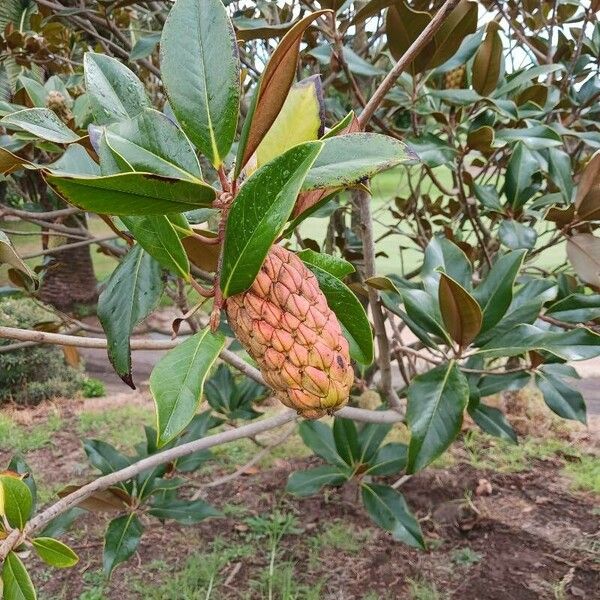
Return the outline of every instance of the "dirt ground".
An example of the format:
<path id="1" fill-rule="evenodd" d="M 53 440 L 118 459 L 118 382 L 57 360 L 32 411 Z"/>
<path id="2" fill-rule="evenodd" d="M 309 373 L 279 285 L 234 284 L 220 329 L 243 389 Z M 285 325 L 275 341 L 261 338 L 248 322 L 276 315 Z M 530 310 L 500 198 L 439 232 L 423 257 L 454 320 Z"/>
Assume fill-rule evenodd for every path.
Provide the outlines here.
<path id="1" fill-rule="evenodd" d="M 32 574 L 42 600 L 159 599 L 163 600 L 207 598 L 207 586 L 198 570 L 217 556 L 210 599 L 268 598 L 263 577 L 269 563 L 268 540 L 250 525 L 252 517 L 285 514 L 294 519 L 295 527 L 284 536 L 276 555 L 276 574 L 290 571 L 292 581 L 275 589 L 273 598 L 350 600 L 400 599 L 525 600 L 600 599 L 600 496 L 575 490 L 562 469 L 572 460 L 568 440 L 559 451 L 528 461 L 520 472 L 507 472 L 503 467 L 488 468 L 485 461 L 473 461 L 473 447 L 457 442 L 447 460 L 410 478 L 399 489 L 420 521 L 430 548 L 425 552 L 410 549 L 374 526 L 354 499 L 354 489 L 331 489 L 309 499 L 296 499 L 283 490 L 289 473 L 319 463 L 319 459 L 281 456 L 250 474 L 206 491 L 204 499 L 223 510 L 226 517 L 187 527 L 141 517 L 146 529 L 138 553 L 125 565 L 118 567 L 108 585 L 101 578 L 102 537 L 107 518 L 87 513 L 65 538 L 81 556 L 77 567 L 62 571 L 46 568 L 31 558 Z M 100 415 L 127 405 L 127 410 L 147 410 L 151 419 L 151 407 L 143 393 L 127 393 L 100 400 L 70 401 L 13 415 L 25 433 L 48 419 L 49 411 L 60 412 L 61 424 L 49 443 L 25 453 L 31 467 L 53 490 L 63 484 L 86 480 L 90 475 L 77 431 L 81 410 Z M 235 469 L 235 464 L 217 460 L 212 468 L 199 471 L 196 482 L 208 481 Z M 581 430 L 573 439 L 573 448 L 591 451 L 595 439 Z M 491 495 L 476 495 L 479 480 L 486 479 L 491 486 Z M 1 450 L 0 465 L 9 461 L 10 452 Z"/>

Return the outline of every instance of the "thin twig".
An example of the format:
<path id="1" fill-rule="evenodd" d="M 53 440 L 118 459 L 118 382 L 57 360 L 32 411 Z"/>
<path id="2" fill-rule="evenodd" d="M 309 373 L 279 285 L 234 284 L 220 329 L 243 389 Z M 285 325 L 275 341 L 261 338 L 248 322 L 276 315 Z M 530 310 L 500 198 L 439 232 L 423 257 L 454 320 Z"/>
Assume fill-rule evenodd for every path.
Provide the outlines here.
<path id="1" fill-rule="evenodd" d="M 358 121 L 362 129 L 368 123 L 376 110 L 401 74 L 429 42 L 441 26 L 449 12 L 457 5 L 459 0 L 447 0 L 439 10 L 428 25 L 411 45 L 380 84 L 368 102 L 364 109 L 358 117 Z"/>

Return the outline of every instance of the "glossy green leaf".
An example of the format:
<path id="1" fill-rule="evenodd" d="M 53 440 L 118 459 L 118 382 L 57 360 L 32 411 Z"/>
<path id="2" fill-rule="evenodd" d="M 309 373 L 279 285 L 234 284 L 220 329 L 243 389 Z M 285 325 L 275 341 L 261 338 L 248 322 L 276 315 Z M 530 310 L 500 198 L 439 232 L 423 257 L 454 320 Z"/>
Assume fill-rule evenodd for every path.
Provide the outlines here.
<path id="1" fill-rule="evenodd" d="M 514 356 L 534 350 L 549 352 L 562 359 L 572 361 L 589 359 L 600 355 L 600 336 L 585 328 L 579 328 L 567 331 L 547 331 L 532 325 L 523 324 L 513 328 L 505 334 L 494 338 L 482 348 L 481 352 L 490 358 Z"/>
<path id="2" fill-rule="evenodd" d="M 238 115 L 240 90 L 239 60 L 234 29 L 225 8 L 220 0 L 177 0 L 171 10 L 163 28 L 160 51 L 162 77 L 172 109 L 182 128 L 204 155 L 217 167 L 221 165 L 230 149 L 235 135 Z"/>
<path id="3" fill-rule="evenodd" d="M 33 500 L 31 492 L 29 488 L 20 478 L 6 475 L 7 476 L 0 476 L 0 515 L 4 516 L 9 524 L 14 528 L 23 529 L 31 515 L 33 504 Z"/>
<path id="4" fill-rule="evenodd" d="M 261 166 L 298 144 L 309 141 L 317 140 L 323 132 L 323 119 L 324 111 L 322 86 L 320 76 L 315 75 L 293 85 L 278 115 L 256 150 L 256 167 Z"/>
<path id="5" fill-rule="evenodd" d="M 361 456 L 361 450 L 358 439 L 358 432 L 354 421 L 340 417 L 335 417 L 333 425 L 333 433 L 336 446 L 337 452 L 342 458 L 346 464 L 353 466 Z"/>
<path id="6" fill-rule="evenodd" d="M 556 148 L 549 148 L 548 153 L 549 160 L 548 163 L 549 173 L 554 183 L 562 194 L 565 201 L 570 202 L 573 190 L 573 179 L 571 163 L 571 157 L 563 150 Z"/>
<path id="7" fill-rule="evenodd" d="M 450 337 L 445 329 L 440 311 L 438 299 L 432 296 L 423 290 L 413 289 L 403 289 L 401 293 L 404 305 L 407 315 L 417 328 L 434 335 L 450 343 Z M 411 322 L 407 322 L 413 331 L 418 336 L 417 329 L 413 328 Z"/>
<path id="8" fill-rule="evenodd" d="M 562 418 L 576 420 L 584 424 L 587 422 L 586 409 L 586 405 L 581 393 L 571 385 L 570 386 L 552 372 L 552 365 L 548 365 L 540 368 L 536 374 L 535 381 L 536 385 L 541 392 L 545 402 L 550 409 Z"/>
<path id="9" fill-rule="evenodd" d="M 83 443 L 84 450 L 91 464 L 104 475 L 107 475 L 127 467 L 131 464 L 131 461 L 111 445 L 100 440 L 86 439 Z"/>
<path id="10" fill-rule="evenodd" d="M 373 340 L 371 328 L 368 318 L 362 305 L 350 289 L 339 279 L 335 276 L 314 265 L 307 264 L 308 268 L 315 274 L 321 290 L 326 297 L 329 308 L 335 313 L 342 328 L 342 332 L 348 341 L 352 358 L 363 365 L 370 365 L 373 360 Z"/>
<path id="11" fill-rule="evenodd" d="M 198 207 L 210 207 L 215 197 L 215 189 L 199 181 L 182 180 L 150 173 L 124 173 L 99 177 L 84 177 L 47 175 L 46 179 L 52 188 L 70 203 L 80 208 L 101 214 L 122 215 L 146 215 L 182 212 Z"/>
<path id="12" fill-rule="evenodd" d="M 175 227 L 180 226 L 184 229 L 189 229 L 183 216 L 176 214 L 174 215 L 153 215 L 134 217 L 121 217 L 122 221 L 133 235 L 140 246 L 163 267 L 171 271 L 176 275 L 187 280 L 190 275 L 190 267 L 188 258 L 181 241 L 180 230 Z"/>
<path id="13" fill-rule="evenodd" d="M 298 431 L 304 443 L 317 455 L 330 464 L 338 466 L 343 470 L 347 469 L 347 465 L 338 453 L 335 442 L 332 429 L 320 421 L 311 421 L 305 420 L 300 423 Z"/>
<path id="14" fill-rule="evenodd" d="M 328 138 L 323 141 L 323 148 L 306 177 L 301 190 L 306 191 L 321 188 L 328 188 L 354 185 L 378 173 L 396 166 L 410 162 L 414 162 L 417 157 L 411 149 L 403 143 L 393 138 L 381 134 L 371 133 L 351 133 Z"/>
<path id="15" fill-rule="evenodd" d="M 37 486 L 31 468 L 24 459 L 22 455 L 18 454 L 12 457 L 8 465 L 8 470 L 17 473 L 22 476 L 22 480 L 30 490 L 32 499 L 32 513 L 35 509 L 37 500 Z"/>
<path id="16" fill-rule="evenodd" d="M 211 517 L 217 517 L 222 516 L 222 513 L 212 506 L 202 500 L 196 500 L 192 501 L 186 500 L 165 499 L 167 500 L 160 502 L 154 502 L 149 508 L 148 513 L 161 520 L 173 520 L 184 525 L 193 525 Z"/>
<path id="17" fill-rule="evenodd" d="M 136 551 L 140 541 L 143 532 L 143 528 L 137 516 L 133 513 L 115 518 L 111 521 L 106 532 L 104 540 L 103 569 L 107 577 L 110 577 L 115 567 L 119 564 L 129 559 Z"/>
<path id="18" fill-rule="evenodd" d="M 32 545 L 42 560 L 51 566 L 58 568 L 68 568 L 74 566 L 79 560 L 77 554 L 68 546 L 58 540 L 48 537 L 38 537 L 32 539 Z"/>
<path id="19" fill-rule="evenodd" d="M 287 492 L 300 497 L 308 497 L 316 494 L 325 486 L 340 486 L 348 480 L 349 474 L 342 471 L 337 467 L 333 465 L 324 465 L 318 467 L 296 472 L 290 474 L 286 487 Z"/>
<path id="20" fill-rule="evenodd" d="M 81 137 L 65 125 L 54 112 L 46 108 L 34 108 L 17 111 L 5 116 L 0 121 L 1 124 L 8 129 L 14 129 L 26 131 L 36 136 L 41 139 L 62 144 L 67 144 L 78 141 Z"/>
<path id="21" fill-rule="evenodd" d="M 143 85 L 136 75 L 120 61 L 108 55 L 87 52 L 84 57 L 84 73 L 86 88 L 94 118 L 96 124 L 101 125 L 132 118 L 136 116 L 145 108 L 151 106 Z"/>
<path id="22" fill-rule="evenodd" d="M 361 450 L 360 461 L 358 462 L 365 464 L 370 463 L 380 448 L 381 444 L 392 428 L 392 424 L 386 424 L 366 423 L 359 432 L 359 443 Z"/>
<path id="23" fill-rule="evenodd" d="M 296 256 L 300 257 L 305 264 L 313 265 L 341 279 L 347 275 L 355 271 L 355 267 L 349 262 L 344 259 L 330 255 L 330 254 L 316 252 L 310 249 L 305 249 L 298 252 Z"/>
<path id="24" fill-rule="evenodd" d="M 189 424 L 200 404 L 205 378 L 225 344 L 225 337 L 219 333 L 212 334 L 207 328 L 189 338 L 170 351 L 155 365 L 150 378 L 150 388 L 156 406 L 158 437 L 158 445 L 161 446 L 169 442 Z"/>
<path id="25" fill-rule="evenodd" d="M 423 282 L 423 287 L 435 298 L 438 294 L 438 289 L 441 272 L 445 273 L 466 289 L 470 290 L 472 286 L 472 266 L 464 252 L 454 243 L 443 237 L 433 237 L 426 247 L 420 275 Z"/>
<path id="26" fill-rule="evenodd" d="M 446 329 L 457 344 L 462 348 L 468 347 L 480 331 L 483 318 L 482 312 L 477 302 L 469 292 L 453 279 L 442 272 L 439 284 L 439 303 L 441 313 Z"/>
<path id="27" fill-rule="evenodd" d="M 28 284 L 32 289 L 36 288 L 38 284 L 37 276 L 19 256 L 16 251 L 9 237 L 2 231 L 0 231 L 0 265 L 7 264 L 18 271 L 25 277 Z"/>
<path id="28" fill-rule="evenodd" d="M 131 355 L 129 339 L 134 327 L 151 313 L 157 305 L 162 293 L 164 285 L 161 277 L 160 266 L 139 244 L 130 250 L 111 275 L 98 301 L 97 313 L 108 340 L 108 356 L 118 375 L 133 388 L 131 369 Z"/>
<path id="29" fill-rule="evenodd" d="M 514 283 L 522 264 L 525 255 L 525 251 L 514 251 L 498 258 L 480 285 L 474 290 L 473 295 L 478 302 L 483 312 L 483 321 L 481 329 L 484 332 L 497 324 L 506 312 L 512 302 Z"/>
<path id="30" fill-rule="evenodd" d="M 386 476 L 395 474 L 404 469 L 405 469 L 408 455 L 408 449 L 405 444 L 397 443 L 390 443 L 381 447 L 371 460 L 369 469 L 364 474 L 374 476 Z"/>
<path id="31" fill-rule="evenodd" d="M 90 156 L 83 146 L 79 144 L 71 144 L 58 160 L 50 164 L 44 165 L 44 168 L 55 174 L 86 175 L 96 176 L 100 175 L 100 167 Z"/>
<path id="32" fill-rule="evenodd" d="M 391 533 L 393 538 L 414 547 L 423 549 L 425 545 L 419 523 L 411 513 L 402 495 L 391 487 L 372 483 L 363 483 L 361 487 L 363 504 L 372 520 L 379 526 Z"/>
<path id="33" fill-rule="evenodd" d="M 428 465 L 445 451 L 459 433 L 463 418 L 463 412 L 467 405 L 469 397 L 469 387 L 466 379 L 453 360 L 413 378 L 408 390 L 408 400 L 406 420 L 411 432 L 407 469 L 407 473 L 413 473 Z"/>
<path id="34" fill-rule="evenodd" d="M 344 118 L 337 123 L 322 136 L 321 139 L 327 139 L 338 135 L 347 130 L 352 124 L 356 118 L 354 111 L 350 111 Z"/>
<path id="35" fill-rule="evenodd" d="M 547 75 L 558 70 L 562 70 L 566 67 L 560 64 L 550 64 L 548 65 L 544 65 L 525 68 L 520 72 L 511 77 L 509 81 L 496 90 L 494 96 L 499 97 L 514 91 L 524 84 L 527 84 L 534 79 L 538 77 Z"/>
<path id="36" fill-rule="evenodd" d="M 491 435 L 505 440 L 512 443 L 517 443 L 517 437 L 516 433 L 503 414 L 499 409 L 477 402 L 474 407 L 469 406 L 468 410 L 469 414 L 476 424 L 485 432 Z"/>
<path id="37" fill-rule="evenodd" d="M 587 294 L 573 293 L 551 305 L 547 310 L 547 314 L 558 320 L 573 323 L 582 323 L 600 318 L 600 294 Z"/>
<path id="38" fill-rule="evenodd" d="M 130 61 L 139 60 L 151 55 L 154 51 L 160 41 L 161 34 L 157 32 L 139 38 L 135 43 L 129 55 Z"/>
<path id="39" fill-rule="evenodd" d="M 516 208 L 522 207 L 531 197 L 535 190 L 533 187 L 533 177 L 540 169 L 538 162 L 532 153 L 522 142 L 518 142 L 513 151 L 507 166 L 505 179 L 504 192 L 507 198 L 508 202 Z"/>
<path id="40" fill-rule="evenodd" d="M 548 126 L 542 125 L 532 125 L 525 128 L 500 129 L 495 132 L 495 137 L 496 141 L 502 141 L 511 143 L 518 142 L 523 143 L 529 150 L 537 150 L 559 146 L 562 144 L 562 138 L 555 130 Z"/>
<path id="41" fill-rule="evenodd" d="M 537 232 L 533 227 L 529 227 L 519 222 L 512 219 L 504 219 L 498 230 L 498 236 L 503 245 L 512 250 L 523 249 L 530 249 L 534 248 L 537 240 Z"/>
<path id="42" fill-rule="evenodd" d="M 202 172 L 193 147 L 183 132 L 165 115 L 153 109 L 148 108 L 139 113 L 135 118 L 117 123 L 106 129 L 106 141 L 111 149 L 119 155 L 129 166 L 129 170 L 153 173 L 170 177 L 197 180 L 202 180 Z"/>
<path id="43" fill-rule="evenodd" d="M 323 142 L 310 142 L 292 148 L 255 172 L 243 185 L 230 210 L 224 241 L 223 260 L 220 282 L 224 298 L 242 292 L 252 284 L 270 248 L 283 229 L 290 216 L 299 191 L 307 173 L 321 149 Z"/>
<path id="44" fill-rule="evenodd" d="M 2 569 L 2 584 L 3 598 L 6 600 L 36 600 L 37 596 L 33 584 L 27 571 L 19 556 L 15 552 L 11 551 L 7 556 Z"/>
<path id="45" fill-rule="evenodd" d="M 272 54 L 259 81 L 247 113 L 238 145 L 235 173 L 236 178 L 252 156 L 277 117 L 287 97 L 296 75 L 301 40 L 304 32 L 317 18 L 330 11 L 320 10 L 307 15 L 294 24 L 282 39 Z"/>

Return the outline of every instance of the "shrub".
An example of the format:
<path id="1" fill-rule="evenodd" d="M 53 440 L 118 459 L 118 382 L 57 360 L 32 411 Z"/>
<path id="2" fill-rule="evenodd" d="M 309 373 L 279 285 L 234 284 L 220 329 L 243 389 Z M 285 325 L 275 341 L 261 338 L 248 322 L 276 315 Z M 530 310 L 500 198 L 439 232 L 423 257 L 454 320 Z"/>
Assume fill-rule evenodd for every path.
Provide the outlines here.
<path id="1" fill-rule="evenodd" d="M 62 351 L 58 348 L 45 346 L 23 348 L 7 352 L 0 352 L 0 403 L 12 401 L 20 404 L 35 405 L 46 399 L 61 396 L 72 396 L 79 391 L 83 379 L 81 370 L 68 366 L 65 362 Z M 24 328 L 33 328 L 40 323 L 52 320 L 53 315 L 31 299 L 23 298 L 19 299 L 8 299 L 0 302 L 0 325 Z M 7 345 L 12 342 L 2 340 L 0 346 Z"/>
<path id="2" fill-rule="evenodd" d="M 87 378 L 83 380 L 81 389 L 82 395 L 86 398 L 93 398 L 100 397 L 104 396 L 106 392 L 103 382 L 97 379 L 93 378 Z"/>

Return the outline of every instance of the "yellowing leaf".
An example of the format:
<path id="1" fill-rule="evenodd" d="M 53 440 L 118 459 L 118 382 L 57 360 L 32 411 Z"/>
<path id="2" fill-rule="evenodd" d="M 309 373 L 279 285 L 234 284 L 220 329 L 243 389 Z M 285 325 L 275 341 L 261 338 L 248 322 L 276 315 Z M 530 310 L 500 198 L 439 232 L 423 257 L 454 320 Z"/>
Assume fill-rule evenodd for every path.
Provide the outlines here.
<path id="1" fill-rule="evenodd" d="M 263 165 L 292 147 L 303 142 L 318 139 L 322 133 L 323 127 L 323 115 L 322 92 L 320 76 L 315 75 L 295 84 L 291 89 L 279 114 L 257 149 L 257 168 Z"/>

